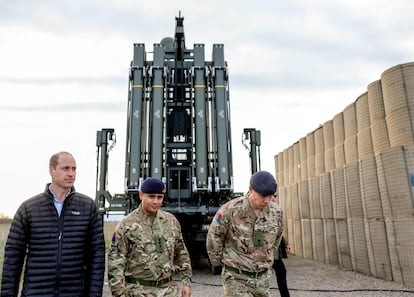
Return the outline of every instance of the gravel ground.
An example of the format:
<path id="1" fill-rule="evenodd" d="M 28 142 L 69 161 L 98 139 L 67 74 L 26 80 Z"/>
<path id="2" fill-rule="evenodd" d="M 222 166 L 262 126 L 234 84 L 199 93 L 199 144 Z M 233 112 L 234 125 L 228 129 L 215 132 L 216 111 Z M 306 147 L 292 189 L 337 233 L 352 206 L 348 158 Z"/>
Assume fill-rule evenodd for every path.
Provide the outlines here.
<path id="1" fill-rule="evenodd" d="M 287 277 L 291 297 L 311 297 L 316 296 L 331 297 L 359 297 L 364 296 L 387 297 L 399 296 L 400 297 L 414 297 L 414 289 L 402 285 L 397 283 L 381 280 L 358 273 L 342 270 L 337 267 L 290 255 L 284 262 L 287 269 Z M 212 275 L 209 269 L 205 264 L 194 269 L 193 283 L 192 288 L 192 296 L 197 297 L 213 297 L 222 296 L 222 289 L 219 275 Z M 277 287 L 274 273 L 271 282 L 271 296 L 280 296 Z M 104 291 L 104 297 L 111 297 L 106 281 Z"/>

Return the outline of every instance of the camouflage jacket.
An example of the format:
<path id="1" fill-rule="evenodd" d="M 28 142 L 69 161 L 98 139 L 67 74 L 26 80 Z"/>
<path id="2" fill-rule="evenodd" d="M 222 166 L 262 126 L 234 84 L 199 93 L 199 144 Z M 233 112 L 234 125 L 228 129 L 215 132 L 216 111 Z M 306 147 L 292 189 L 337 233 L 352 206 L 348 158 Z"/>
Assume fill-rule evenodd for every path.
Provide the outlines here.
<path id="1" fill-rule="evenodd" d="M 137 209 L 127 216 L 119 223 L 113 236 L 111 246 L 108 257 L 108 276 L 109 282 L 113 296 L 123 296 L 128 279 L 159 280 L 170 277 L 175 271 L 179 272 L 180 277 L 185 285 L 191 285 L 192 271 L 189 254 L 183 239 L 180 225 L 175 216 L 159 209 L 155 217 L 151 217 L 144 214 L 140 205 Z"/>
<path id="2" fill-rule="evenodd" d="M 282 211 L 279 205 L 272 201 L 261 211 L 257 218 L 249 203 L 248 195 L 231 200 L 219 208 L 209 228 L 207 238 L 207 250 L 212 266 L 226 265 L 248 271 L 258 271 L 272 266 L 274 256 L 274 252 L 278 247 L 283 229 L 283 223 Z"/>

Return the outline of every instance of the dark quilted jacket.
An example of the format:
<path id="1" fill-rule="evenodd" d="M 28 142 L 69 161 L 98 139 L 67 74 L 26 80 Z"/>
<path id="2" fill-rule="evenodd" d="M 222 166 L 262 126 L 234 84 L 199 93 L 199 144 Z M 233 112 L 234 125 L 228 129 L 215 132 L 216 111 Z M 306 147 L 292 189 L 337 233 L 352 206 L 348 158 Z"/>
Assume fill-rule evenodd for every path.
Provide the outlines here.
<path id="1" fill-rule="evenodd" d="M 63 297 L 89 297 L 102 296 L 105 261 L 105 250 L 102 221 L 95 204 L 91 198 L 73 191 L 65 200 L 60 218 L 55 208 L 52 195 L 49 191 L 47 186 L 45 192 L 29 199 L 20 206 L 12 222 L 5 248 L 5 258 L 2 277 L 1 296 L 17 296 L 20 276 L 27 250 L 22 296 Z"/>

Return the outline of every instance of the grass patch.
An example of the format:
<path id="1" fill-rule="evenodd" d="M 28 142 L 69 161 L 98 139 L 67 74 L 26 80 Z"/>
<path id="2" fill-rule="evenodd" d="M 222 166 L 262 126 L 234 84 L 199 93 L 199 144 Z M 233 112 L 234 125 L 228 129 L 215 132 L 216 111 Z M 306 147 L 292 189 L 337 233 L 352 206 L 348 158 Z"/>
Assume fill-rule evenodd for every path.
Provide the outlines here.
<path id="1" fill-rule="evenodd" d="M 0 280 L 2 279 L 2 275 L 4 258 L 4 253 L 5 245 L 9 231 L 10 227 L 10 222 L 6 222 L 8 223 L 0 223 Z"/>

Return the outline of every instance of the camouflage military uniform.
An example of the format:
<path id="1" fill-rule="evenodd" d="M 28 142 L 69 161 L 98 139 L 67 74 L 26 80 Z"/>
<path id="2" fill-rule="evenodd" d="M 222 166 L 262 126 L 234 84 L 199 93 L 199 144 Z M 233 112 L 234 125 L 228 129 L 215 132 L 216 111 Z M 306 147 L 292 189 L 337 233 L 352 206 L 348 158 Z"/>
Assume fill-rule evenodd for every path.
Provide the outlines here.
<path id="1" fill-rule="evenodd" d="M 277 248 L 281 239 L 281 235 L 283 230 L 282 213 L 280 206 L 272 201 L 262 210 L 257 218 L 249 204 L 248 195 L 234 199 L 228 202 L 221 207 L 216 214 L 210 226 L 207 237 L 207 250 L 212 266 L 223 266 L 221 278 L 224 289 L 224 296 L 269 296 L 270 275 L 271 275 L 270 269 L 273 263 L 274 256 L 274 252 Z"/>
<path id="2" fill-rule="evenodd" d="M 109 283 L 113 296 L 123 296 L 127 297 L 138 296 L 178 296 L 178 285 L 173 281 L 169 281 L 174 271 L 178 271 L 184 285 L 191 285 L 192 268 L 190 262 L 190 257 L 183 240 L 179 223 L 173 215 L 159 209 L 154 217 L 148 216 L 143 213 L 140 206 L 135 211 L 130 214 L 119 223 L 113 237 L 108 259 L 108 273 Z"/>

